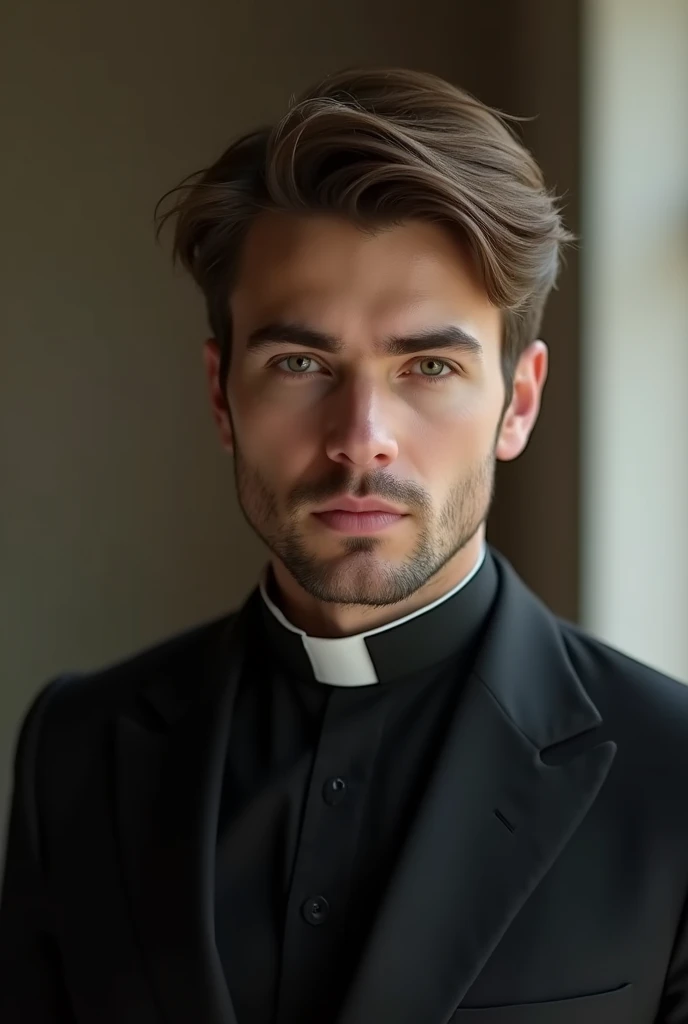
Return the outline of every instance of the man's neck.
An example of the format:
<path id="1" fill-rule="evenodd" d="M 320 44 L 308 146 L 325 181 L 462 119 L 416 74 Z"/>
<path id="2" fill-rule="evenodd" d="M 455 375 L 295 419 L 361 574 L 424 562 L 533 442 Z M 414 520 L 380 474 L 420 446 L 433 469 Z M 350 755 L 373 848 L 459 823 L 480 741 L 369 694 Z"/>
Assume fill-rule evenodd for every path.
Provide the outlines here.
<path id="1" fill-rule="evenodd" d="M 371 607 L 360 605 L 344 605 L 318 601 L 301 588 L 279 560 L 272 559 L 272 567 L 277 588 L 276 603 L 292 625 L 315 637 L 339 637 L 352 636 L 384 626 L 422 609 L 443 597 L 458 586 L 474 569 L 480 557 L 485 538 L 484 527 L 434 577 L 404 601 L 389 605 Z"/>

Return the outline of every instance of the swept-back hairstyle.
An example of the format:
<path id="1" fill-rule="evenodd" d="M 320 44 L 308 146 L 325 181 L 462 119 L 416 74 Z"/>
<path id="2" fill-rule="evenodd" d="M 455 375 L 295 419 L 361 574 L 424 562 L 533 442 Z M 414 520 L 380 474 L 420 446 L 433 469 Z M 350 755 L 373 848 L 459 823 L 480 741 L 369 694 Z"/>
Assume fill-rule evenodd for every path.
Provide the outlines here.
<path id="1" fill-rule="evenodd" d="M 243 241 L 255 215 L 269 209 L 305 214 L 334 213 L 370 229 L 414 219 L 439 223 L 456 233 L 470 253 L 490 301 L 503 311 L 502 366 L 509 398 L 516 364 L 523 350 L 537 337 L 547 297 L 556 282 L 563 245 L 573 238 L 564 227 L 555 196 L 546 188 L 540 168 L 508 124 L 511 119 L 436 76 L 419 71 L 380 68 L 345 70 L 326 78 L 294 100 L 280 122 L 236 138 L 211 166 L 190 176 L 163 197 L 156 208 L 157 235 L 167 221 L 174 220 L 173 256 L 189 271 L 204 294 L 211 329 L 222 350 L 221 377 L 225 382 L 231 356 L 232 330 L 229 297 Z"/>

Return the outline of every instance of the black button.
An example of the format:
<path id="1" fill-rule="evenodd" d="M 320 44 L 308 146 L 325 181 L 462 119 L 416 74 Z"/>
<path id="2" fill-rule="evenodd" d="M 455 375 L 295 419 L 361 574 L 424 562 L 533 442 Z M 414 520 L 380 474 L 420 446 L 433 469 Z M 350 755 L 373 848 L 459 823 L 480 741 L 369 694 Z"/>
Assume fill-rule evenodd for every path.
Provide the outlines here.
<path id="1" fill-rule="evenodd" d="M 340 777 L 330 778 L 324 785 L 323 790 L 323 798 L 329 805 L 334 806 L 342 801 L 346 795 L 347 787 L 345 780 Z"/>
<path id="2" fill-rule="evenodd" d="M 324 923 L 328 919 L 330 909 L 327 900 L 321 896 L 315 896 L 306 900 L 302 906 L 302 912 L 304 917 L 307 922 L 313 925 L 319 925 Z"/>

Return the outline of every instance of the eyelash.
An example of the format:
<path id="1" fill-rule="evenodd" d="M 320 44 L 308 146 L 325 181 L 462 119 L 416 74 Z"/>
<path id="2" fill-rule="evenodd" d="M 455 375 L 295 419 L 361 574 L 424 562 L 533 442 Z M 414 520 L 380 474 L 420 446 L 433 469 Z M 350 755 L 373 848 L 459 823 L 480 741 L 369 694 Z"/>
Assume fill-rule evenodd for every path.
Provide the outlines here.
<path id="1" fill-rule="evenodd" d="M 445 374 L 427 376 L 420 374 L 407 374 L 410 376 L 414 376 L 425 382 L 435 385 L 460 375 L 460 373 L 453 365 L 442 359 L 438 359 L 432 356 L 423 356 L 416 360 L 414 365 L 428 359 L 442 364 L 443 367 L 447 367 L 450 372 Z M 309 359 L 321 366 L 316 358 L 305 354 L 296 353 L 282 358 L 270 364 L 271 368 L 284 377 L 292 380 L 300 378 L 306 378 L 318 375 L 314 373 L 296 373 L 289 371 L 280 369 L 279 364 L 286 362 L 289 358 L 300 357 Z"/>

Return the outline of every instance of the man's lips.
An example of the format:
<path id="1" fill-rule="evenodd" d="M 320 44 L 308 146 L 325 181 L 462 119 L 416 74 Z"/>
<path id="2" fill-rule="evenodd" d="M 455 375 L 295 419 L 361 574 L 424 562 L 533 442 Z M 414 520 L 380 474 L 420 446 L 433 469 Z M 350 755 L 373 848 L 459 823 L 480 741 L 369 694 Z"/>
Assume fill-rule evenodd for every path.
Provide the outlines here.
<path id="1" fill-rule="evenodd" d="M 367 534 L 379 532 L 401 521 L 407 515 L 384 502 L 374 498 L 360 500 L 345 498 L 332 500 L 327 506 L 314 513 L 318 520 L 327 527 L 337 532 L 349 534 Z"/>
<path id="2" fill-rule="evenodd" d="M 406 514 L 404 511 L 380 499 L 374 497 L 358 499 L 342 496 L 332 500 L 317 510 L 315 514 L 333 511 L 341 511 L 355 514 L 378 513 L 386 513 L 398 516 Z"/>

